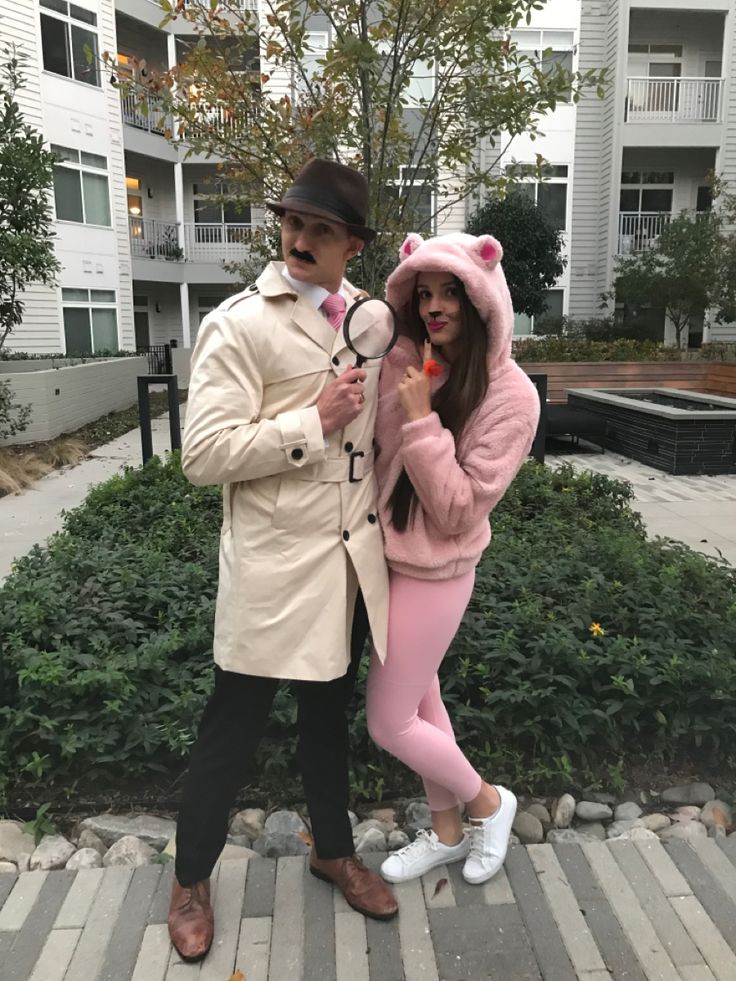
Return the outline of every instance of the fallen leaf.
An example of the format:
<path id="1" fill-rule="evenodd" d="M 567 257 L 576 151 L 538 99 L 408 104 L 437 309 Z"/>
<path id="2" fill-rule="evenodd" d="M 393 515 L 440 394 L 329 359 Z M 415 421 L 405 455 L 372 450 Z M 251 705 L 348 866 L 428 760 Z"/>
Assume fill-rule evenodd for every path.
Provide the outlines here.
<path id="1" fill-rule="evenodd" d="M 442 878 L 437 881 L 432 897 L 435 898 L 447 884 L 447 878 Z"/>
<path id="2" fill-rule="evenodd" d="M 313 839 L 311 835 L 305 831 L 297 832 L 298 836 L 310 847 L 314 844 Z"/>
<path id="3" fill-rule="evenodd" d="M 239 970 L 230 977 L 229 981 L 245 981 L 245 978 L 242 972 Z"/>

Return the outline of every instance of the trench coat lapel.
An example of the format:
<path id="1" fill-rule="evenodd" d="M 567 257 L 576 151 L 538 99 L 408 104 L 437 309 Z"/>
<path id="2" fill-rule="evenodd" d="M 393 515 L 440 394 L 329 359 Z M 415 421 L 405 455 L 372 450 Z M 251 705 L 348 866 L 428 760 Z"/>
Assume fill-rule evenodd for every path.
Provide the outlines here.
<path id="1" fill-rule="evenodd" d="M 335 341 L 336 332 L 323 315 L 299 295 L 296 301 L 291 316 L 292 322 L 325 351 L 331 354 Z"/>

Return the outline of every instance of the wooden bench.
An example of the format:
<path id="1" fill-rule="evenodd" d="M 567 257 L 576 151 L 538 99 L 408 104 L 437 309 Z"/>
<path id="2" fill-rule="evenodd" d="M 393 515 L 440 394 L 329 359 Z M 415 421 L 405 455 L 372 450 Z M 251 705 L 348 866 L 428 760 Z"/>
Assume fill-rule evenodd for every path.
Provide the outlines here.
<path id="1" fill-rule="evenodd" d="M 681 362 L 582 362 L 520 363 L 523 370 L 529 374 L 545 374 L 547 378 L 547 399 L 554 404 L 566 404 L 568 389 L 579 388 L 656 388 L 669 387 L 720 395 L 736 398 L 736 362 L 685 361 Z"/>

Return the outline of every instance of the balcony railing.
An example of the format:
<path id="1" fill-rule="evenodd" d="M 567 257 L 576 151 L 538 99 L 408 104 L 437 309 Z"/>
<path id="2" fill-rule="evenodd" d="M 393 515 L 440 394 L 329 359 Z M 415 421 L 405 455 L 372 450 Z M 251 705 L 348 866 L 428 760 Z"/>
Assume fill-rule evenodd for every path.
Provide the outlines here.
<path id="1" fill-rule="evenodd" d="M 645 251 L 652 248 L 664 227 L 671 220 L 671 215 L 666 213 L 655 213 L 621 212 L 619 216 L 618 255 L 629 255 Z"/>
<path id="2" fill-rule="evenodd" d="M 184 246 L 186 260 L 193 261 L 218 263 L 243 260 L 246 256 L 252 232 L 252 225 L 247 223 L 184 223 Z"/>
<path id="3" fill-rule="evenodd" d="M 177 224 L 128 215 L 132 257 L 175 260 L 183 259 L 183 253 L 179 245 Z"/>
<path id="4" fill-rule="evenodd" d="M 248 223 L 185 223 L 183 227 L 184 248 L 179 247 L 178 224 L 128 215 L 132 256 L 138 258 L 193 261 L 217 264 L 224 262 L 243 260 L 246 256 L 253 226 Z"/>
<path id="5" fill-rule="evenodd" d="M 723 84 L 723 78 L 670 78 L 628 77 L 625 117 L 627 122 L 720 122 Z"/>
<path id="6" fill-rule="evenodd" d="M 258 0 L 226 0 L 232 8 L 244 11 L 250 10 L 257 11 L 258 9 Z M 184 5 L 186 7 L 193 7 L 202 2 L 199 0 L 185 0 Z M 161 9 L 160 6 L 159 0 L 149 0 L 149 2 Z"/>
<path id="7" fill-rule="evenodd" d="M 144 100 L 145 110 L 141 104 L 139 98 L 136 94 L 121 94 L 121 107 L 123 122 L 129 125 L 155 134 L 162 135 L 174 128 L 171 116 L 164 112 L 161 101 L 152 96 L 146 95 Z"/>

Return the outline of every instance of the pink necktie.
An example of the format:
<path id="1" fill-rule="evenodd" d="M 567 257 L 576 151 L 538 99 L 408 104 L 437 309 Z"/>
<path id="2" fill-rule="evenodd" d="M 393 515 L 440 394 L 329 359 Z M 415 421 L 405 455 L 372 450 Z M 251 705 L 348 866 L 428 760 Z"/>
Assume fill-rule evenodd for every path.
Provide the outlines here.
<path id="1" fill-rule="evenodd" d="M 336 332 L 339 330 L 345 315 L 346 307 L 346 299 L 339 293 L 337 294 L 329 294 L 322 303 L 320 309 L 327 320 Z"/>

